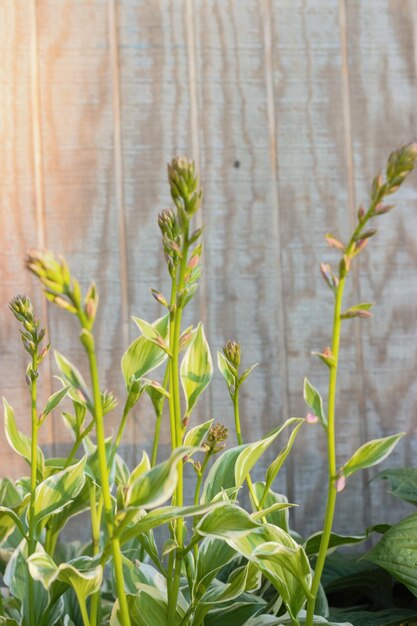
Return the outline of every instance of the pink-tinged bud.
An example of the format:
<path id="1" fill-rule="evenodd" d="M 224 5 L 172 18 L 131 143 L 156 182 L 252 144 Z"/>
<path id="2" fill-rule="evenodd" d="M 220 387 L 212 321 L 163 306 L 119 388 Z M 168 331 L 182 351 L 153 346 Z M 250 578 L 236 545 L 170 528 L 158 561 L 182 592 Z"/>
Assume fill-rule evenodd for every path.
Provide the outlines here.
<path id="1" fill-rule="evenodd" d="M 345 249 L 345 245 L 331 234 L 327 233 L 325 236 L 327 243 L 330 247 L 334 247 L 338 249 L 343 250 Z"/>
<path id="2" fill-rule="evenodd" d="M 306 415 L 305 419 L 308 424 L 316 424 L 319 420 L 318 416 L 310 412 Z"/>
<path id="3" fill-rule="evenodd" d="M 312 352 L 312 355 L 317 356 L 321 360 L 329 367 L 333 367 L 335 364 L 335 360 L 332 352 L 330 348 L 331 347 L 326 347 L 321 353 L 319 352 Z"/>
<path id="4" fill-rule="evenodd" d="M 360 206 L 357 214 L 359 222 L 361 222 L 363 219 L 365 215 L 365 210 L 363 206 Z"/>
<path id="5" fill-rule="evenodd" d="M 192 257 L 191 258 L 188 263 L 188 268 L 191 270 L 193 270 L 198 264 L 200 256 L 196 255 Z"/>
<path id="6" fill-rule="evenodd" d="M 321 265 L 320 263 L 320 270 L 325 281 L 332 290 L 334 291 L 337 287 L 339 283 L 339 279 L 335 276 L 329 264 L 322 263 Z"/>
<path id="7" fill-rule="evenodd" d="M 369 239 L 362 239 L 355 243 L 355 255 L 360 253 L 360 252 L 364 250 L 364 248 L 368 245 L 369 241 Z"/>
<path id="8" fill-rule="evenodd" d="M 343 474 L 339 476 L 338 476 L 335 482 L 335 487 L 337 492 L 340 492 L 344 490 L 346 483 L 346 479 L 344 475 Z"/>
<path id="9" fill-rule="evenodd" d="M 394 208 L 395 208 L 395 205 L 385 205 L 382 203 L 380 203 L 376 206 L 374 214 L 375 216 L 379 216 L 389 212 L 390 211 Z"/>
<path id="10" fill-rule="evenodd" d="M 169 308 L 169 305 L 166 299 L 161 292 L 158 291 L 154 289 L 151 289 L 152 296 L 154 297 L 157 302 L 161 304 L 167 308 Z"/>
<path id="11" fill-rule="evenodd" d="M 363 240 L 368 239 L 372 237 L 377 233 L 377 229 L 369 229 L 369 230 L 363 233 L 361 233 L 360 238 L 360 240 Z"/>

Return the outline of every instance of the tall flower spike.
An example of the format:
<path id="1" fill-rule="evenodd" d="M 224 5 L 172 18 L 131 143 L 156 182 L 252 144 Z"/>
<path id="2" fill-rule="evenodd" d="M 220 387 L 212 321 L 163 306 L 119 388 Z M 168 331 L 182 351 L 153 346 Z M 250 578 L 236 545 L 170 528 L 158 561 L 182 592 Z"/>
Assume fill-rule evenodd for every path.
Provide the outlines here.
<path id="1" fill-rule="evenodd" d="M 168 166 L 168 178 L 172 198 L 178 210 L 181 221 L 188 222 L 200 207 L 203 193 L 199 185 L 199 181 L 195 171 L 195 163 L 183 156 L 176 156 Z"/>
<path id="2" fill-rule="evenodd" d="M 72 313 L 76 313 L 82 306 L 82 299 L 81 290 L 78 281 L 72 277 L 68 266 L 65 260 L 61 257 L 56 257 L 52 252 L 48 251 L 35 250 L 28 253 L 26 260 L 26 268 L 36 276 L 38 277 L 44 288 L 46 297 L 60 307 Z"/>

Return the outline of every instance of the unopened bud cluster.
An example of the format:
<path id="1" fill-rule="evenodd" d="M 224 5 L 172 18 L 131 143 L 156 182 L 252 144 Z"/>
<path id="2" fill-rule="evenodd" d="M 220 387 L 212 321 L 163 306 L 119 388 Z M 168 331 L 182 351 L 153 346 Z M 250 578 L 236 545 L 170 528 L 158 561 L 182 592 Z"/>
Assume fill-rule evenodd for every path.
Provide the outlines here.
<path id="1" fill-rule="evenodd" d="M 227 360 L 237 369 L 239 368 L 241 357 L 241 347 L 239 342 L 235 341 L 228 341 L 223 347 L 223 352 Z"/>
<path id="2" fill-rule="evenodd" d="M 72 313 L 85 316 L 86 326 L 91 328 L 94 322 L 98 306 L 98 293 L 94 282 L 90 285 L 83 303 L 81 289 L 77 280 L 71 276 L 70 270 L 65 260 L 61 257 L 56 257 L 52 252 L 48 251 L 35 250 L 28 254 L 26 258 L 26 265 L 27 269 L 37 276 L 44 287 L 47 299 L 64 309 Z"/>
<path id="3" fill-rule="evenodd" d="M 188 222 L 200 207 L 202 196 L 202 191 L 199 185 L 199 181 L 195 171 L 195 166 L 194 162 L 182 156 L 176 156 L 168 166 L 168 179 L 170 186 L 171 196 L 178 210 L 178 213 L 181 223 Z"/>
<path id="4" fill-rule="evenodd" d="M 158 216 L 158 224 L 161 231 L 165 259 L 167 263 L 170 274 L 172 276 L 176 266 L 182 255 L 181 251 L 183 239 L 179 224 L 177 217 L 172 209 L 169 208 L 162 211 Z"/>
<path id="5" fill-rule="evenodd" d="M 9 302 L 9 307 L 17 320 L 21 323 L 23 327 L 20 331 L 24 349 L 29 353 L 32 358 L 36 356 L 38 364 L 44 358 L 49 348 L 49 343 L 39 354 L 39 347 L 46 333 L 46 328 L 40 328 L 40 321 L 38 317 L 34 312 L 32 303 L 28 297 L 24 295 L 18 295 Z"/>
<path id="6" fill-rule="evenodd" d="M 215 454 L 221 451 L 225 446 L 225 442 L 228 437 L 228 429 L 223 425 L 218 423 L 210 427 L 204 446 L 207 448 L 208 453 L 211 455 Z"/>
<path id="7" fill-rule="evenodd" d="M 357 211 L 358 225 L 349 244 L 346 245 L 330 234 L 326 234 L 326 240 L 329 246 L 339 249 L 344 253 L 339 265 L 339 277 L 334 274 L 329 264 L 322 263 L 320 267 L 323 278 L 335 294 L 340 280 L 349 272 L 352 259 L 362 252 L 370 240 L 378 231 L 374 228 L 364 231 L 364 227 L 370 219 L 386 214 L 393 209 L 395 205 L 388 205 L 383 202 L 384 197 L 397 191 L 408 175 L 414 168 L 417 158 L 417 143 L 411 143 L 391 153 L 387 162 L 385 183 L 382 175 L 378 174 L 372 182 L 370 204 L 367 212 L 362 205 Z M 366 313 L 362 313 L 355 315 L 365 317 Z"/>

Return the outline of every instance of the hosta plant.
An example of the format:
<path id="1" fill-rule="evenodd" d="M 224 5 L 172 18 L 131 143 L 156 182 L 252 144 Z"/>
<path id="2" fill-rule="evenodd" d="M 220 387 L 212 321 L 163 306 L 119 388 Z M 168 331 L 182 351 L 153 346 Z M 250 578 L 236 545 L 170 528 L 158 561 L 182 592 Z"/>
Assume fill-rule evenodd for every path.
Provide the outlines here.
<path id="1" fill-rule="evenodd" d="M 197 290 L 201 271 L 202 229 L 193 227 L 195 213 L 201 210 L 202 193 L 193 163 L 179 156 L 167 168 L 173 206 L 158 215 L 164 256 L 171 283 L 170 293 L 151 290 L 161 307 L 161 316 L 152 322 L 133 316 L 139 334 L 123 355 L 121 368 L 127 390 L 120 403 L 100 383 L 94 327 L 99 300 L 97 286 L 92 282 L 85 295 L 64 259 L 48 251 L 34 251 L 27 256 L 27 267 L 39 280 L 49 301 L 79 321 L 79 338 L 86 355 L 80 370 L 56 349 L 54 355 L 59 374 L 57 388 L 43 407 L 37 398 L 42 379 L 42 362 L 50 349 L 46 333 L 27 296 L 18 296 L 10 302 L 28 357 L 26 380 L 31 409 L 31 432 L 19 432 L 10 399 L 4 399 L 5 435 L 10 445 L 28 464 L 30 474 L 14 482 L 4 477 L 0 484 L 0 559 L 3 576 L 0 624 L 31 626 L 99 626 L 223 626 L 302 625 L 344 623 L 330 617 L 321 578 L 328 553 L 341 545 L 357 543 L 365 537 L 344 537 L 332 531 L 336 495 L 352 473 L 382 461 L 396 445 L 402 433 L 365 443 L 340 468 L 336 464 L 335 405 L 341 323 L 346 319 L 371 316 L 369 302 L 342 309 L 343 290 L 352 264 L 376 231 L 366 224 L 391 209 L 383 198 L 395 191 L 413 167 L 417 149 L 413 144 L 390 155 L 385 180 L 378 175 L 373 182 L 369 209 L 359 209 L 357 227 L 346 244 L 327 234 L 327 242 L 342 252 L 337 273 L 322 264 L 321 271 L 335 299 L 332 345 L 317 355 L 330 370 L 327 409 L 318 390 L 306 379 L 303 393 L 309 409 L 306 416 L 281 420 L 277 414 L 275 428 L 256 442 L 246 442 L 239 417 L 239 392 L 255 365 L 243 369 L 244 354 L 238 341 L 230 341 L 217 352 L 217 363 L 229 391 L 238 445 L 230 448 L 227 429 L 213 419 L 200 423 L 195 420 L 195 407 L 213 377 L 213 360 L 202 322 L 184 329 L 183 312 Z M 298 430 L 320 423 L 328 441 L 328 500 L 323 531 L 303 540 L 289 529 L 289 501 L 275 490 L 275 480 L 295 442 Z M 154 435 L 150 456 L 144 450 L 135 467 L 128 467 L 119 452 L 126 425 L 136 404 L 147 394 L 155 412 Z M 73 444 L 65 458 L 46 458 L 37 440 L 41 425 L 58 411 L 72 435 Z M 89 538 L 86 544 L 62 542 L 61 534 L 69 519 L 88 514 Z M 264 481 L 253 482 L 251 472 L 267 450 L 273 450 L 273 461 L 264 470 Z M 159 443 L 161 428 L 170 429 L 171 455 L 162 459 Z M 105 436 L 105 414 L 118 411 L 119 426 L 113 436 Z M 194 468 L 193 494 L 184 495 L 184 464 Z M 248 490 L 250 510 L 241 507 L 243 491 Z"/>

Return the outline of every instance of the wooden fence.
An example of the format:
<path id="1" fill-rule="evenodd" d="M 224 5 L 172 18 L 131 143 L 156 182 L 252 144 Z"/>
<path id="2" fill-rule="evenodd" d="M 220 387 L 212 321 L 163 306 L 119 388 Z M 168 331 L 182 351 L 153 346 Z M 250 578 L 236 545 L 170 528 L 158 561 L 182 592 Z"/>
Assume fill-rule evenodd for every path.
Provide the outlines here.
<path id="1" fill-rule="evenodd" d="M 416 48 L 417 2 L 411 0 L 0 0 L 0 258 L 1 262 L 0 359 L 1 392 L 15 408 L 20 428 L 29 431 L 28 399 L 24 379 L 26 357 L 7 303 L 15 293 L 29 293 L 47 323 L 54 347 L 86 369 L 73 318 L 44 304 L 38 285 L 22 268 L 26 250 L 42 246 L 64 254 L 84 286 L 95 277 L 102 298 L 97 330 L 102 381 L 120 397 L 124 393 L 119 359 L 137 331 L 129 319 L 132 313 L 152 321 L 160 312 L 148 289 L 168 286 L 155 216 L 170 203 L 164 166 L 176 153 L 195 158 L 204 188 L 205 253 L 202 286 L 187 319 L 204 321 L 213 353 L 229 338 L 242 341 L 245 363 L 261 363 L 242 392 L 243 434 L 249 441 L 261 436 L 286 417 L 306 414 L 301 392 L 305 374 L 324 392 L 328 372 L 309 355 L 329 343 L 333 301 L 319 274 L 319 262 L 336 258 L 324 241 L 323 233 L 348 234 L 352 229 L 358 204 L 367 202 L 369 183 L 392 149 L 417 138 Z M 375 301 L 373 321 L 352 321 L 344 327 L 338 409 L 340 462 L 367 439 L 407 430 L 390 464 L 414 464 L 417 450 L 417 210 L 417 175 L 396 197 L 398 208 L 380 221 L 381 229 L 353 272 L 347 302 Z M 305 533 L 320 528 L 325 484 L 325 442 L 320 427 L 304 427 L 276 487 L 300 505 L 293 524 Z M 394 521 L 402 511 L 378 483 L 367 486 L 365 477 L 354 477 L 341 495 L 336 525 L 340 531 L 362 531 L 368 523 Z M 131 465 L 149 443 L 154 419 L 146 401 L 129 422 L 123 451 Z M 211 417 L 232 425 L 232 413 L 224 383 L 218 373 L 201 403 L 198 419 Z M 50 455 L 59 454 L 70 440 L 58 414 L 43 427 L 43 444 Z M 17 476 L 24 467 L 0 435 L 1 474 Z M 45 364 L 41 384 L 44 396 L 57 385 L 53 358 Z M 165 423 L 162 455 L 168 452 L 169 432 Z M 117 416 L 109 421 L 109 429 L 117 423 Z"/>

